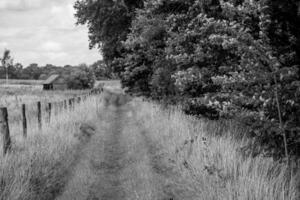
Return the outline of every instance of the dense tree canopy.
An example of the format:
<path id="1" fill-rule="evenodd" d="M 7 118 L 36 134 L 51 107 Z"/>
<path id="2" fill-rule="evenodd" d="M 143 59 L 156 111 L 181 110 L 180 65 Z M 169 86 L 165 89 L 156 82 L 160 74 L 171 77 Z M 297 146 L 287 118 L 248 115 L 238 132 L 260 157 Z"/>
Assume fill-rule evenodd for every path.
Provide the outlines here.
<path id="1" fill-rule="evenodd" d="M 103 80 L 113 78 L 113 75 L 111 71 L 104 62 L 105 61 L 101 60 L 96 62 L 91 65 L 90 66 L 91 70 L 93 71 L 95 76 L 97 80 Z"/>
<path id="2" fill-rule="evenodd" d="M 135 13 L 134 12 L 136 8 L 140 8 L 144 5 L 142 0 L 77 0 L 74 6 L 76 12 L 77 24 L 87 24 L 89 29 L 89 33 L 90 47 L 95 47 L 99 48 L 102 52 L 105 60 L 108 65 L 114 58 L 119 57 L 121 53 L 123 48 L 121 44 L 122 41 L 125 40 Z"/>
<path id="3" fill-rule="evenodd" d="M 175 99 L 177 103 L 181 103 L 183 108 L 187 113 L 214 119 L 222 117 L 227 118 L 234 118 L 250 127 L 249 135 L 251 135 L 274 155 L 295 155 L 300 152 L 300 135 L 299 131 L 300 117 L 300 69 L 300 5 L 299 0 L 158 0 L 131 1 L 138 4 L 132 4 L 128 1 L 97 1 L 78 1 L 75 6 L 77 13 L 78 23 L 89 25 L 91 46 L 98 45 L 102 49 L 105 60 L 110 62 L 116 72 L 120 73 L 123 85 L 129 91 L 156 99 L 170 100 Z"/>

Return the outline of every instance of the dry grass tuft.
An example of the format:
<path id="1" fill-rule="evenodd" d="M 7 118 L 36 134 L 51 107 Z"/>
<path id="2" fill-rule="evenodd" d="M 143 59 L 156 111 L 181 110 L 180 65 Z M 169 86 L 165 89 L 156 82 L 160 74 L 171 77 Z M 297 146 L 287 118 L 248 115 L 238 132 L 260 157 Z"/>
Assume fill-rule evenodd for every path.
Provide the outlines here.
<path id="1" fill-rule="evenodd" d="M 173 163 L 174 167 L 182 174 L 180 183 L 185 190 L 194 195 L 195 199 L 212 200 L 240 200 L 245 199 L 252 200 L 283 200 L 294 200 L 299 199 L 297 188 L 297 184 L 299 184 L 299 171 L 289 179 L 287 170 L 284 164 L 276 162 L 270 158 L 258 157 L 254 158 L 241 156 L 239 149 L 249 141 L 238 141 L 232 136 L 237 134 L 233 128 L 232 133 L 217 137 L 216 131 L 220 131 L 221 127 L 212 128 L 210 122 L 198 121 L 191 117 L 185 115 L 176 109 L 170 113 L 163 110 L 157 105 L 150 103 L 142 103 L 138 109 L 139 113 L 137 118 L 140 118 L 146 130 L 151 130 L 148 134 L 155 142 L 161 146 L 161 153 L 169 157 L 170 164 Z"/>

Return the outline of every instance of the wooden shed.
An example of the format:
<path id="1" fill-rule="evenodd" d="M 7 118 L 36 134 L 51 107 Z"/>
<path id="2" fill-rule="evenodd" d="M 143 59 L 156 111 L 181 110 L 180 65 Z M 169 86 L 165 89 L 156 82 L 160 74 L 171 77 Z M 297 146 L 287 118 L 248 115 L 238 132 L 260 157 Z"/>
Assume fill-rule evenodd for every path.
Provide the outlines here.
<path id="1" fill-rule="evenodd" d="M 46 90 L 63 90 L 67 89 L 67 81 L 62 76 L 55 74 L 53 75 L 51 75 L 43 84 L 43 89 Z"/>

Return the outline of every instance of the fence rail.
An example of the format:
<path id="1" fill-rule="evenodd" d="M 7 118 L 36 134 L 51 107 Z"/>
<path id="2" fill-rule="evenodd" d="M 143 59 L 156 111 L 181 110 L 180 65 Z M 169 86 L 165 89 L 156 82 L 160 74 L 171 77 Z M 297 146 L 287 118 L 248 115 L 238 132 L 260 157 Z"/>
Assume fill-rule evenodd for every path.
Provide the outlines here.
<path id="1" fill-rule="evenodd" d="M 85 101 L 89 96 L 96 95 L 100 94 L 103 90 L 103 88 L 98 88 L 90 90 L 87 94 L 86 92 L 86 94 L 57 102 L 50 102 L 46 103 L 46 110 L 45 108 L 46 113 L 45 120 L 46 118 L 46 123 L 51 123 L 51 119 L 52 113 L 56 116 L 59 112 L 68 110 L 70 111 L 74 111 L 75 109 L 76 104 L 79 105 L 80 103 Z M 8 153 L 11 147 L 11 141 L 9 125 L 8 114 L 8 109 L 5 107 L 0 107 L 0 135 L 2 136 L 3 148 L 3 153 L 4 155 Z M 26 104 L 22 104 L 21 110 L 23 135 L 24 138 L 26 138 L 28 133 L 26 112 L 27 108 Z M 38 126 L 39 130 L 42 130 L 43 126 L 42 121 L 42 103 L 40 102 L 36 102 L 37 110 L 37 118 Z"/>

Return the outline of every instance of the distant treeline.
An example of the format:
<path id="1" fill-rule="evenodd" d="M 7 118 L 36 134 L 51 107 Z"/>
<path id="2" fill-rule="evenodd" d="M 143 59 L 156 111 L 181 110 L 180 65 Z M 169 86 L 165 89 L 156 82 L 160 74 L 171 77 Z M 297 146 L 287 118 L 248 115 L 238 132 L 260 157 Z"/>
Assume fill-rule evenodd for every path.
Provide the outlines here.
<path id="1" fill-rule="evenodd" d="M 58 74 L 63 76 L 67 78 L 73 76 L 77 74 L 91 73 L 96 80 L 110 79 L 112 77 L 110 72 L 103 61 L 97 61 L 91 65 L 81 64 L 77 66 L 66 65 L 64 66 L 57 66 L 50 64 L 45 65 L 47 66 L 39 66 L 38 64 L 34 63 L 26 67 L 19 63 L 12 65 L 8 66 L 8 75 L 9 79 L 14 79 L 37 80 L 43 80 L 47 79 L 50 75 L 54 74 Z M 0 79 L 6 79 L 6 69 L 2 66 L 0 66 Z"/>

